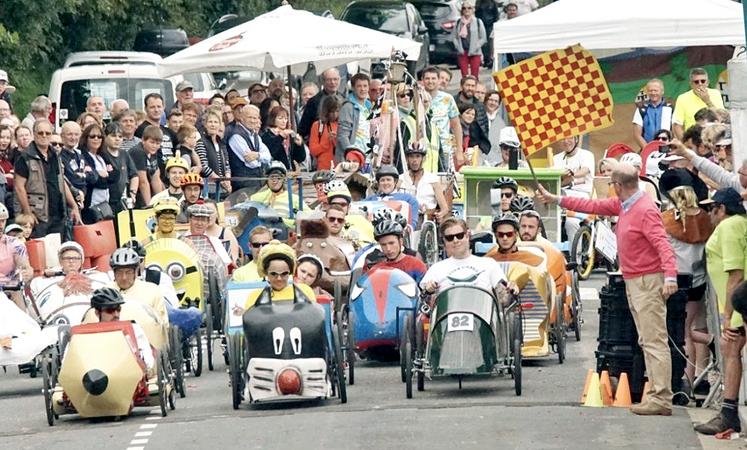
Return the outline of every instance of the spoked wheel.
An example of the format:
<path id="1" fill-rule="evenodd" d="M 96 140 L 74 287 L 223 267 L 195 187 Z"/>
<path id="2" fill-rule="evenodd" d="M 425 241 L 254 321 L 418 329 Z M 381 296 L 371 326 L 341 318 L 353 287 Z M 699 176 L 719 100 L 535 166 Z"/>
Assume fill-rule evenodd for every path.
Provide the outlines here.
<path id="1" fill-rule="evenodd" d="M 439 250 L 436 227 L 435 223 L 431 221 L 425 221 L 421 229 L 418 249 L 426 265 L 430 266 L 435 263 L 438 259 Z"/>
<path id="2" fill-rule="evenodd" d="M 556 320 L 553 329 L 556 349 L 558 356 L 559 364 L 563 364 L 565 360 L 566 340 L 566 334 L 563 322 L 563 303 L 560 299 L 556 298 Z"/>
<path id="3" fill-rule="evenodd" d="M 345 337 L 347 346 L 346 356 L 348 368 L 348 384 L 352 386 L 354 383 L 356 353 L 355 352 L 355 343 L 353 323 L 352 322 L 349 313 L 349 309 L 346 309 L 346 313 L 342 314 L 345 318 L 343 324 L 348 326 L 345 327 L 346 335 Z"/>
<path id="4" fill-rule="evenodd" d="M 517 396 L 521 396 L 522 392 L 522 357 L 521 353 L 522 339 L 522 325 L 521 316 L 517 314 L 514 318 L 513 325 L 514 330 L 513 334 L 512 351 L 513 355 L 512 373 L 514 381 L 515 392 Z"/>
<path id="5" fill-rule="evenodd" d="M 411 327 L 411 317 L 412 316 L 408 315 L 405 321 L 405 325 L 400 335 L 399 344 L 400 368 L 401 381 L 406 383 L 406 357 L 405 353 L 406 349 L 406 335 L 410 333 Z"/>
<path id="6" fill-rule="evenodd" d="M 202 341 L 202 336 L 199 328 L 196 333 L 193 334 L 187 342 L 183 344 L 186 349 L 185 355 L 192 375 L 196 377 L 200 377 L 202 372 L 202 360 L 203 356 Z"/>
<path id="7" fill-rule="evenodd" d="M 170 339 L 169 353 L 171 360 L 171 365 L 175 378 L 175 388 L 182 399 L 186 396 L 186 391 L 184 377 L 184 363 L 183 354 L 181 350 L 181 330 L 175 326 L 170 327 L 169 339 Z"/>
<path id="8" fill-rule="evenodd" d="M 45 403 L 45 408 L 48 425 L 53 426 L 57 416 L 54 411 L 53 407 L 52 396 L 53 391 L 57 378 L 57 362 L 56 353 L 53 349 L 43 355 L 41 362 L 43 385 L 43 391 Z"/>
<path id="9" fill-rule="evenodd" d="M 595 251 L 593 247 L 592 236 L 592 228 L 588 225 L 582 225 L 576 233 L 573 240 L 570 250 L 570 259 L 578 264 L 576 270 L 581 280 L 587 280 L 593 269 L 595 261 Z"/>
<path id="10" fill-rule="evenodd" d="M 345 376 L 345 364 L 343 359 L 341 334 L 342 330 L 342 324 L 338 322 L 336 327 L 332 329 L 333 335 L 334 352 L 333 365 L 333 373 L 336 378 L 332 383 L 337 385 L 337 390 L 341 403 L 347 403 L 347 398 Z"/>
<path id="11" fill-rule="evenodd" d="M 576 341 L 580 341 L 581 337 L 581 332 L 580 328 L 581 324 L 581 318 L 582 308 L 578 276 L 576 272 L 571 273 L 572 281 L 571 280 L 572 299 L 572 324 L 574 331 Z"/>
<path id="12" fill-rule="evenodd" d="M 231 382 L 233 409 L 238 409 L 242 401 L 243 387 L 242 358 L 243 352 L 242 339 L 242 335 L 236 333 L 229 336 L 229 349 L 228 353 L 229 357 L 229 372 Z"/>
<path id="13" fill-rule="evenodd" d="M 213 311 L 211 302 L 206 304 L 206 315 L 205 319 L 206 323 L 206 347 L 207 351 L 206 354 L 209 372 L 214 370 L 213 361 L 213 322 L 212 317 Z"/>
<path id="14" fill-rule="evenodd" d="M 423 354 L 424 342 L 424 331 L 421 325 L 419 327 L 416 321 L 415 336 L 414 345 L 411 353 L 413 356 L 413 361 L 421 360 Z M 425 372 L 422 370 L 417 370 L 417 390 L 420 392 L 424 391 L 424 386 Z M 424 369 L 419 364 L 418 369 Z M 412 365 L 415 365 L 414 361 Z"/>
<path id="15" fill-rule="evenodd" d="M 412 345 L 410 337 L 410 333 L 405 333 L 405 378 L 406 394 L 406 398 L 411 399 L 412 397 L 412 388 L 413 364 Z"/>

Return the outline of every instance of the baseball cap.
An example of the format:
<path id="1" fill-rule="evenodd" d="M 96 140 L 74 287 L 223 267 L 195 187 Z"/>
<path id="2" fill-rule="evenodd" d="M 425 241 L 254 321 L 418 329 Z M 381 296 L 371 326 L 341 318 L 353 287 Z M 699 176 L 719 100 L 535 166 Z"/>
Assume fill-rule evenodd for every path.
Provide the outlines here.
<path id="1" fill-rule="evenodd" d="M 4 229 L 5 234 L 9 234 L 9 233 L 18 231 L 19 232 L 23 232 L 23 229 L 20 225 L 16 224 L 11 224 L 6 226 L 5 231 Z"/>
<path id="2" fill-rule="evenodd" d="M 504 145 L 515 148 L 521 147 L 518 136 L 514 127 L 505 127 L 500 130 L 499 137 L 499 145 Z"/>
<path id="3" fill-rule="evenodd" d="M 177 85 L 175 89 L 178 93 L 179 92 L 189 89 L 194 89 L 193 85 L 190 81 L 186 80 L 181 80 Z"/>
<path id="4" fill-rule="evenodd" d="M 0 81 L 4 81 L 8 82 L 9 81 L 8 76 L 6 71 L 2 70 L 0 70 Z"/>
<path id="5" fill-rule="evenodd" d="M 745 211 L 740 194 L 734 189 L 729 187 L 721 189 L 715 192 L 711 198 L 698 202 L 702 205 L 715 204 L 721 204 L 731 206 L 733 206 L 735 210 L 740 211 L 741 215 L 745 213 Z"/>
<path id="6" fill-rule="evenodd" d="M 725 131 L 721 137 L 716 143 L 716 145 L 731 145 L 732 143 L 732 135 L 730 130 L 725 130 Z"/>

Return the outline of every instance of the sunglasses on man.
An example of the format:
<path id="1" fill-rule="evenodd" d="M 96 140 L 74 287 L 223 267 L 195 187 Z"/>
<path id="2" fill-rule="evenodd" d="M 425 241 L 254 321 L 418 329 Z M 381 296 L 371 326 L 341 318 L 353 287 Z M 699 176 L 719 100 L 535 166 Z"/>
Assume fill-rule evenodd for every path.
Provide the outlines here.
<path id="1" fill-rule="evenodd" d="M 443 238 L 445 242 L 452 242 L 456 240 L 462 240 L 466 236 L 466 232 L 462 232 L 458 233 L 449 235 L 444 234 Z"/>

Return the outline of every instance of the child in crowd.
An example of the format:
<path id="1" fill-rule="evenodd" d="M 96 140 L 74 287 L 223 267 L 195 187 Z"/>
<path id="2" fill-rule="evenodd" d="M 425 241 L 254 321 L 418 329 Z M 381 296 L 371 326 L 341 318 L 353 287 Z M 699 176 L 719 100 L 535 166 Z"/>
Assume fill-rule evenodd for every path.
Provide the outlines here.
<path id="1" fill-rule="evenodd" d="M 29 214 L 25 214 L 21 213 L 16 215 L 14 221 L 15 224 L 20 225 L 23 231 L 18 237 L 24 242 L 29 239 L 33 231 L 33 216 Z"/>

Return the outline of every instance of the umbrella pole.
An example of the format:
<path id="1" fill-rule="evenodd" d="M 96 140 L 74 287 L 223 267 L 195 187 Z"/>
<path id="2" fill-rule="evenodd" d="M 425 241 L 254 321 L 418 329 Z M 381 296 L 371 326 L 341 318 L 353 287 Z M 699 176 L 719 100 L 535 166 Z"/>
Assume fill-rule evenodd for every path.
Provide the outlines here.
<path id="1" fill-rule="evenodd" d="M 296 117 L 294 101 L 292 93 L 292 80 L 291 76 L 292 74 L 291 67 L 289 64 L 287 67 L 287 76 L 288 80 L 287 85 L 288 85 L 289 101 L 289 116 L 291 129 L 296 132 Z"/>

